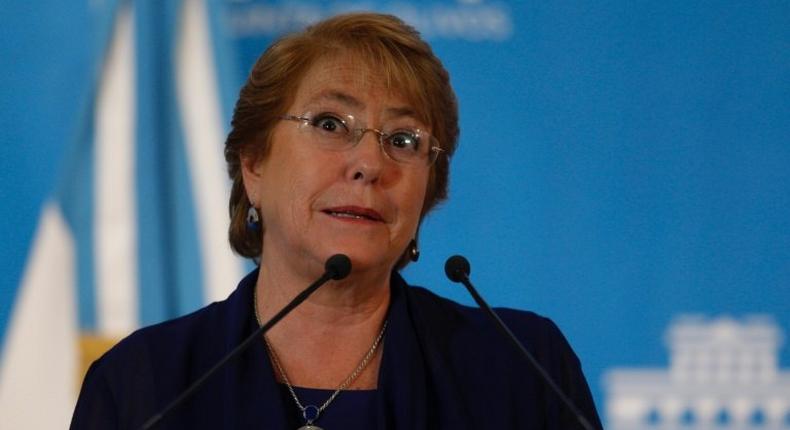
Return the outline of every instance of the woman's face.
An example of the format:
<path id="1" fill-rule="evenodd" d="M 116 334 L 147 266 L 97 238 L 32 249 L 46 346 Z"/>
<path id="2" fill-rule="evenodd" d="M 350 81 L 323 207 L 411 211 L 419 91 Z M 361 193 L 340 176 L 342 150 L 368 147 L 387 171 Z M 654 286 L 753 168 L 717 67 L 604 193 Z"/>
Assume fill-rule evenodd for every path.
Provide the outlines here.
<path id="1" fill-rule="evenodd" d="M 273 131 L 270 152 L 266 158 L 253 165 L 245 164 L 244 179 L 248 194 L 260 210 L 265 230 L 263 246 L 263 260 L 273 253 L 293 262 L 323 265 L 324 260 L 337 252 L 350 256 L 355 271 L 380 270 L 390 271 L 416 232 L 426 192 L 430 167 L 425 164 L 405 165 L 390 159 L 382 151 L 376 133 L 366 132 L 357 145 L 345 151 L 332 151 L 315 144 L 315 135 L 296 121 L 281 120 Z M 415 108 L 396 92 L 388 90 L 376 71 L 345 60 L 328 58 L 319 61 L 306 73 L 286 114 L 300 116 L 308 112 L 315 114 L 326 112 L 351 115 L 365 127 L 378 129 L 417 128 L 430 131 L 415 118 Z"/>

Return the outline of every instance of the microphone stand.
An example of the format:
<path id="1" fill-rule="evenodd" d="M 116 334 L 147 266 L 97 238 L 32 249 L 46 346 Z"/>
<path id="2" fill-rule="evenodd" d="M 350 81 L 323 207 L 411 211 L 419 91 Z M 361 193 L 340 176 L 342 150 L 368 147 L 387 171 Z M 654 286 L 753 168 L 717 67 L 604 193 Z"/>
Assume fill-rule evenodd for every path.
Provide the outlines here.
<path id="1" fill-rule="evenodd" d="M 594 430 L 594 428 L 570 399 L 555 382 L 545 369 L 543 368 L 534 356 L 526 349 L 509 328 L 494 311 L 476 290 L 469 279 L 470 267 L 469 262 L 463 256 L 457 255 L 448 259 L 445 265 L 445 270 L 449 279 L 454 282 L 463 284 L 478 305 L 494 322 L 496 327 L 534 368 L 544 381 L 557 395 L 560 399 L 576 417 L 582 427 L 586 430 Z"/>

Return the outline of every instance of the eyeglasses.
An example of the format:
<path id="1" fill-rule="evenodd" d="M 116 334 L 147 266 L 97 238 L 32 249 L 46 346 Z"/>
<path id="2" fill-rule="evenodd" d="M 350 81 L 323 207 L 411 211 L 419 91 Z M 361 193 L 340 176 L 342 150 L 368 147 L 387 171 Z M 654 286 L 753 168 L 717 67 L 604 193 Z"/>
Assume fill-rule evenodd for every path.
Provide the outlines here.
<path id="1" fill-rule="evenodd" d="M 351 115 L 347 115 L 328 112 L 313 114 L 309 112 L 299 116 L 293 115 L 282 115 L 280 119 L 298 122 L 300 130 L 309 134 L 312 140 L 319 146 L 328 150 L 339 151 L 349 150 L 358 144 L 366 132 L 370 131 L 377 135 L 379 144 L 383 153 L 391 160 L 408 165 L 432 165 L 443 150 L 436 139 L 428 133 L 419 129 L 403 128 L 397 128 L 393 130 L 382 130 L 367 128 Z"/>

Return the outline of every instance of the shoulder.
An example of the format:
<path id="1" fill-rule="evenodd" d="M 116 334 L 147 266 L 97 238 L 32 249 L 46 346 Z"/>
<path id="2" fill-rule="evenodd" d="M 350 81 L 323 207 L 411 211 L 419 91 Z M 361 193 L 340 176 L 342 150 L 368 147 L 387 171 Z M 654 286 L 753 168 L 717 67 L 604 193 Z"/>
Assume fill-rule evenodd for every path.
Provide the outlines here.
<path id="1" fill-rule="evenodd" d="M 100 428 L 91 425 L 83 426 L 85 422 L 95 423 L 114 421 L 139 422 L 161 407 L 162 402 L 173 398 L 191 381 L 220 357 L 243 332 L 249 312 L 244 312 L 244 306 L 251 306 L 251 301 L 243 299 L 247 295 L 246 278 L 225 301 L 216 302 L 187 315 L 137 330 L 122 340 L 93 363 L 85 376 L 73 417 L 72 428 Z"/>
<path id="2" fill-rule="evenodd" d="M 154 359 L 173 359 L 188 354 L 191 349 L 199 348 L 203 343 L 211 339 L 212 335 L 219 327 L 218 323 L 222 320 L 223 308 L 227 307 L 226 302 L 216 302 L 187 315 L 136 330 L 118 343 L 100 358 L 96 364 L 100 366 L 126 365 L 133 363 L 140 363 Z"/>
<path id="3" fill-rule="evenodd" d="M 512 367 L 512 363 L 516 363 L 525 359 L 511 343 L 485 312 L 479 308 L 463 305 L 437 295 L 423 287 L 407 287 L 407 299 L 415 326 L 426 348 L 434 350 L 441 356 L 452 357 L 448 360 L 463 367 L 485 363 L 500 365 L 505 378 L 513 376 L 513 372 L 532 373 L 529 365 Z M 550 319 L 534 312 L 507 308 L 494 308 L 495 312 L 522 345 L 549 373 L 557 376 L 575 374 L 581 375 L 581 364 L 576 354 L 557 325 Z"/>
<path id="4" fill-rule="evenodd" d="M 216 317 L 221 304 L 213 304 L 186 316 L 138 330 L 122 340 L 91 365 L 84 379 L 72 421 L 72 428 L 120 428 L 119 423 L 141 423 L 160 408 L 163 400 L 174 397 L 191 378 L 194 371 L 193 351 L 207 350 L 211 336 L 200 338 Z"/>
<path id="5" fill-rule="evenodd" d="M 517 428 L 533 428 L 539 421 L 541 428 L 576 428 L 576 417 L 564 405 L 560 405 L 558 396 L 547 393 L 549 386 L 540 376 L 545 372 L 595 426 L 601 428 L 595 407 L 579 359 L 557 325 L 550 319 L 533 312 L 508 308 L 494 308 L 495 312 L 535 360 L 522 356 L 484 311 L 478 308 L 463 305 L 437 295 L 421 287 L 407 287 L 408 300 L 417 330 L 421 333 L 423 350 L 432 352 L 436 362 L 432 371 L 435 375 L 450 374 L 448 385 L 455 384 L 460 392 L 471 399 L 470 404 L 485 404 L 488 412 L 506 407 L 496 402 L 491 403 L 486 394 L 495 393 L 512 398 L 520 407 L 517 421 L 521 423 Z M 491 418 L 485 413 L 480 422 Z M 533 366 L 536 362 L 543 370 L 538 370 Z M 501 410 L 504 416 L 513 410 Z"/>
<path id="6" fill-rule="evenodd" d="M 438 295 L 422 287 L 416 286 L 410 286 L 408 296 L 414 311 L 419 313 L 426 323 L 450 333 L 466 337 L 478 337 L 490 341 L 505 341 L 495 327 L 494 323 L 484 311 L 477 307 L 463 305 Z M 561 331 L 551 319 L 530 311 L 499 307 L 494 309 L 497 314 L 517 337 L 531 349 L 547 350 L 545 349 L 572 351 Z M 576 359 L 575 354 L 571 358 Z"/>
<path id="7" fill-rule="evenodd" d="M 176 359 L 207 347 L 222 349 L 217 343 L 221 339 L 226 339 L 225 343 L 239 337 L 248 325 L 252 310 L 252 292 L 258 272 L 254 272 L 243 279 L 227 299 L 212 303 L 192 313 L 173 319 L 139 329 L 121 341 L 103 356 L 100 360 L 105 362 L 124 361 L 133 357 L 142 359 L 141 354 L 147 354 L 158 360 Z"/>

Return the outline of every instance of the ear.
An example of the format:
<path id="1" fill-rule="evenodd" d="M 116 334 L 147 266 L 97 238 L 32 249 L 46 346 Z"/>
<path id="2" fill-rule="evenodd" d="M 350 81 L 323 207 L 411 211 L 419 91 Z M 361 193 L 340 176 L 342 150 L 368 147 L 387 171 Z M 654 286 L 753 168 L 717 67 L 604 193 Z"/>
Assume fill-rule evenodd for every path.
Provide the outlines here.
<path id="1" fill-rule="evenodd" d="M 263 174 L 262 157 L 247 154 L 240 157 L 242 178 L 248 199 L 256 204 L 260 203 L 256 194 L 256 190 L 260 189 Z"/>

